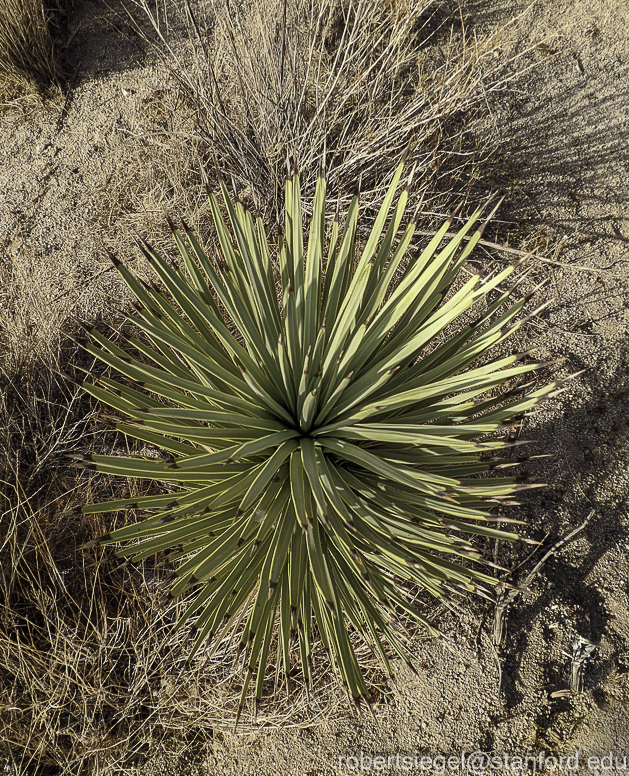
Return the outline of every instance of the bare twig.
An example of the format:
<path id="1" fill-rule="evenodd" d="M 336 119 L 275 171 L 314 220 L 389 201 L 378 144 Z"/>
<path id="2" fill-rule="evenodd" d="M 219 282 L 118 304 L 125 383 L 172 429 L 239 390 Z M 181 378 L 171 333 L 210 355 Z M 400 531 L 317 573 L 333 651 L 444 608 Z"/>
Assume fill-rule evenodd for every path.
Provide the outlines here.
<path id="1" fill-rule="evenodd" d="M 497 647 L 502 646 L 505 636 L 505 623 L 507 608 L 520 593 L 527 591 L 530 585 L 539 573 L 545 562 L 574 538 L 578 533 L 584 529 L 596 511 L 592 509 L 583 523 L 553 544 L 523 581 L 517 588 L 508 590 L 504 584 L 499 592 L 495 609 L 492 636 L 492 642 Z"/>

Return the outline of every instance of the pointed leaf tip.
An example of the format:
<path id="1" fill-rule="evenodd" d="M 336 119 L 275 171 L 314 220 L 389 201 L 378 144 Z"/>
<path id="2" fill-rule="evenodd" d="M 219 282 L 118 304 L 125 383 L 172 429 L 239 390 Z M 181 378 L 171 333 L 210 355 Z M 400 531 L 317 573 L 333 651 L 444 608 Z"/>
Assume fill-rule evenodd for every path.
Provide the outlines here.
<path id="1" fill-rule="evenodd" d="M 123 262 L 116 257 L 111 250 L 107 249 L 106 248 L 106 253 L 108 257 L 113 264 L 116 269 L 118 269 L 122 264 L 123 266 Z"/>
<path id="2" fill-rule="evenodd" d="M 357 181 L 354 188 L 352 196 L 357 198 L 360 197 L 362 186 L 363 173 L 361 172 L 358 177 Z"/>

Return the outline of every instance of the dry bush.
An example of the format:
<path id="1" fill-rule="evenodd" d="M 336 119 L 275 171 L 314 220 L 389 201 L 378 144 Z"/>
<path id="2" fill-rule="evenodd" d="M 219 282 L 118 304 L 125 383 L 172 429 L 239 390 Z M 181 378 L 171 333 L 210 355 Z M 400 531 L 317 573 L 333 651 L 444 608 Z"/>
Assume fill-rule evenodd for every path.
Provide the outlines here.
<path id="1" fill-rule="evenodd" d="M 57 25 L 67 10 L 68 3 L 63 0 L 55 0 L 51 3 L 40 0 L 0 0 L 0 103 L 8 101 L 25 94 L 30 95 L 48 96 L 59 93 L 62 77 L 62 71 L 60 63 L 60 42 L 53 33 L 53 25 Z"/>
<path id="2" fill-rule="evenodd" d="M 467 29 L 464 13 L 433 0 L 395 0 L 377 3 L 345 0 L 264 0 L 258 3 L 227 0 L 124 0 L 132 25 L 170 73 L 150 95 L 142 99 L 143 128 L 130 133 L 123 158 L 98 195 L 107 205 L 103 226 L 137 232 L 168 256 L 174 248 L 165 217 L 182 215 L 204 242 L 213 240 L 213 229 L 199 167 L 203 167 L 213 189 L 215 161 L 231 180 L 236 195 L 249 207 L 260 210 L 270 231 L 280 222 L 287 157 L 301 169 L 305 219 L 313 193 L 317 169 L 325 153 L 330 193 L 339 197 L 342 212 L 361 181 L 361 231 L 367 231 L 402 152 L 410 145 L 410 161 L 417 165 L 413 183 L 413 201 L 423 201 L 422 227 L 434 228 L 446 212 L 463 200 L 474 206 L 488 193 L 481 176 L 482 164 L 492 153 L 488 96 L 504 89 L 523 71 L 516 62 L 527 52 L 514 53 L 514 37 L 507 28 L 484 38 Z M 122 243 L 115 248 L 127 257 Z"/>
<path id="3" fill-rule="evenodd" d="M 481 39 L 467 31 L 462 15 L 430 0 L 393 0 L 386 2 L 335 0 L 265 0 L 258 2 L 218 0 L 202 3 L 132 0 L 127 9 L 138 31 L 173 72 L 188 103 L 182 109 L 194 126 L 176 133 L 201 160 L 211 176 L 214 159 L 233 180 L 234 190 L 244 201 L 260 210 L 269 226 L 277 221 L 281 209 L 287 157 L 295 158 L 304 178 L 302 185 L 306 202 L 314 190 L 315 173 L 325 152 L 330 189 L 346 201 L 361 180 L 362 200 L 367 222 L 387 186 L 404 147 L 411 145 L 410 162 L 417 163 L 414 190 L 425 194 L 425 211 L 436 210 L 466 196 L 479 174 L 479 164 L 490 149 L 478 145 L 474 130 L 476 120 L 486 113 L 488 93 L 505 87 L 513 57 L 504 31 Z M 142 139 L 163 144 L 168 132 L 149 133 Z"/>

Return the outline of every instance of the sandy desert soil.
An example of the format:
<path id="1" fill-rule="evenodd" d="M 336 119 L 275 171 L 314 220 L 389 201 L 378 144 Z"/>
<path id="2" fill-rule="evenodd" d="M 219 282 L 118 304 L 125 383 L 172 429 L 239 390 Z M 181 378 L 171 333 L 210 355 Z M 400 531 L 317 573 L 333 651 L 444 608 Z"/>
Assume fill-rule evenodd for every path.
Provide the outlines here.
<path id="1" fill-rule="evenodd" d="M 629 756 L 629 472 L 627 467 L 629 432 L 629 120 L 629 6 L 617 0 L 541 0 L 537 3 L 476 1 L 463 3 L 470 27 L 481 32 L 526 11 L 515 45 L 531 49 L 516 67 L 531 67 L 526 75 L 489 102 L 485 141 L 497 149 L 480 176 L 483 186 L 507 191 L 494 237 L 516 249 L 536 251 L 529 261 L 538 280 L 547 279 L 550 308 L 528 326 L 523 342 L 543 359 L 562 357 L 561 376 L 585 370 L 560 397 L 544 405 L 522 433 L 537 441 L 536 451 L 554 457 L 525 464 L 529 479 L 549 482 L 547 490 L 533 492 L 515 512 L 527 522 L 526 534 L 549 546 L 591 517 L 581 532 L 551 558 L 507 610 L 504 643 L 496 649 L 491 642 L 494 606 L 472 599 L 461 616 L 437 612 L 443 640 L 417 639 L 416 652 L 417 677 L 400 668 L 397 686 L 383 694 L 374 716 L 355 717 L 337 698 L 330 718 L 308 725 L 247 725 L 238 734 L 220 725 L 191 742 L 173 737 L 167 748 L 123 773 L 221 776 L 231 774 L 318 776 L 354 772 L 345 758 L 358 755 L 393 757 L 385 772 L 396 772 L 395 756 L 459 756 L 461 752 L 574 755 L 579 749 L 583 773 L 589 755 Z M 65 108 L 26 119 L 10 112 L 0 117 L 0 239 L 6 282 L 21 287 L 23 303 L 10 320 L 35 359 L 58 348 L 58 331 L 73 318 L 89 321 L 112 314 L 124 304 L 120 287 L 103 262 L 102 241 L 123 255 L 132 251 L 125 228 L 124 204 L 110 196 L 123 166 L 142 163 L 133 135 L 142 127 L 146 112 L 171 83 L 169 74 L 152 63 L 133 36 L 120 36 L 100 3 L 87 2 L 79 6 L 74 44 L 83 62 Z M 598 646 L 584 673 L 583 691 L 552 697 L 568 685 L 571 646 L 579 636 Z M 512 579 L 522 582 L 545 550 L 526 560 L 527 549 L 498 548 L 498 561 L 516 569 Z M 144 200 L 143 224 L 154 225 L 162 216 L 161 205 L 151 206 L 150 185 Z"/>

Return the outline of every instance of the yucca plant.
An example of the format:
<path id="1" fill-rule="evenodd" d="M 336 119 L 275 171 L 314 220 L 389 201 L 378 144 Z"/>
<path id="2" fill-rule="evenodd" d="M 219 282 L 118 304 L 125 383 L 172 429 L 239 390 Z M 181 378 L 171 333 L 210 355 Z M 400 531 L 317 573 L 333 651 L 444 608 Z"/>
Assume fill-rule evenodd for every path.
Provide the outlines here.
<path id="1" fill-rule="evenodd" d="M 408 197 L 407 185 L 393 204 L 404 166 L 400 163 L 362 251 L 357 251 L 358 194 L 352 199 L 342 227 L 336 217 L 326 238 L 326 180 L 319 172 L 306 247 L 304 241 L 299 175 L 289 175 L 285 189 L 285 226 L 274 252 L 269 244 L 262 221 L 231 200 L 224 182 L 220 181 L 224 211 L 212 192 L 208 197 L 221 250 L 211 259 L 186 225 L 172 232 L 183 263 L 174 269 L 145 243 L 140 244 L 162 287 L 142 283 L 120 261 L 113 260 L 137 301 L 135 322 L 150 342 L 129 337 L 128 345 L 143 355 L 137 358 L 95 330 L 86 349 L 120 374 L 124 381 L 103 376 L 83 385 L 90 394 L 129 418 L 116 429 L 164 451 L 162 457 L 77 456 L 81 465 L 109 474 L 170 483 L 166 493 L 84 506 L 85 514 L 138 508 L 150 512 L 146 519 L 89 543 L 133 542 L 118 553 L 139 561 L 167 549 L 179 564 L 171 595 L 198 590 L 176 627 L 195 616 L 197 633 L 190 659 L 203 644 L 212 653 L 236 638 L 247 663 L 240 709 L 254 674 L 258 707 L 270 654 L 276 654 L 278 674 L 299 660 L 306 682 L 311 679 L 313 641 L 319 639 L 356 704 L 369 698 L 354 647 L 358 633 L 391 673 L 390 655 L 411 661 L 401 622 L 412 620 L 436 632 L 409 601 L 422 588 L 436 598 L 470 591 L 484 593 L 497 581 L 474 563 L 488 563 L 466 535 L 515 540 L 519 535 L 496 528 L 490 507 L 508 503 L 519 486 L 513 477 L 477 478 L 492 468 L 513 465 L 510 459 L 483 460 L 514 444 L 493 434 L 552 393 L 556 382 L 523 396 L 521 385 L 505 393 L 494 389 L 539 367 L 514 354 L 480 366 L 473 363 L 523 324 L 517 317 L 528 297 L 509 303 L 510 291 L 497 290 L 513 270 L 512 266 L 482 280 L 477 273 L 455 287 L 459 272 L 482 234 L 479 211 L 450 239 L 444 239 L 454 219 L 447 220 L 420 254 L 407 258 L 416 218 L 401 228 Z M 474 306 L 482 308 L 475 320 L 447 338 L 443 331 Z"/>

